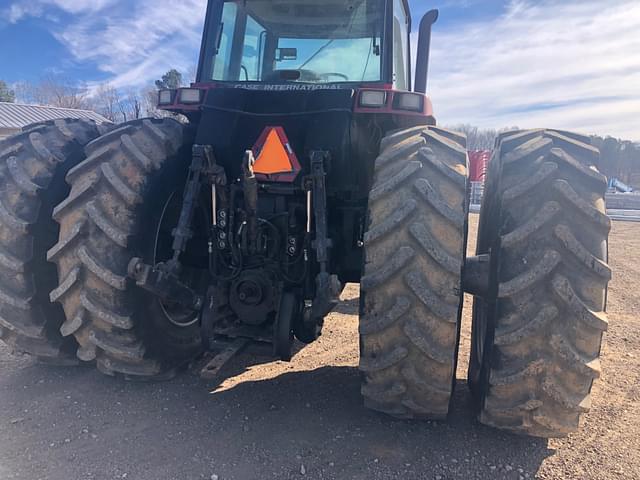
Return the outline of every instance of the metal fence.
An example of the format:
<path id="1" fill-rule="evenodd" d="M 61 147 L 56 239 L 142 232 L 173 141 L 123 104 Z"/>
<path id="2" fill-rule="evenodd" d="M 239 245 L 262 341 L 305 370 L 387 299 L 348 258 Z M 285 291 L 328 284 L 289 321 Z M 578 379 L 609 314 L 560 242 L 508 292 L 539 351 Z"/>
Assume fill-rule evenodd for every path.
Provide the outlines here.
<path id="1" fill-rule="evenodd" d="M 640 210 L 640 192 L 636 193 L 606 193 L 606 200 L 607 208 L 611 209 L 626 210 Z"/>
<path id="2" fill-rule="evenodd" d="M 619 221 L 640 222 L 640 210 L 628 210 L 608 209 L 607 212 L 608 216 L 613 220 Z"/>
<path id="3" fill-rule="evenodd" d="M 470 201 L 471 206 L 481 206 L 482 200 L 484 193 L 484 182 L 471 182 Z"/>
<path id="4" fill-rule="evenodd" d="M 606 200 L 607 204 L 607 213 L 612 220 L 621 221 L 640 222 L 640 204 L 636 203 L 640 200 L 640 195 L 622 194 L 607 194 Z M 484 182 L 470 182 L 471 186 L 470 191 L 470 213 L 479 213 L 484 193 Z"/>

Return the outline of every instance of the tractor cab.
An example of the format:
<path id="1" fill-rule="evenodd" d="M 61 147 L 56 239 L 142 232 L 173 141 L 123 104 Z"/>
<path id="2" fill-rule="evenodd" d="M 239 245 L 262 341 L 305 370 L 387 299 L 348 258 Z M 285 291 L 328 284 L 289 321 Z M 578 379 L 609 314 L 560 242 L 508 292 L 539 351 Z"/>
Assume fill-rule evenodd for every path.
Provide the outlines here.
<path id="1" fill-rule="evenodd" d="M 341 89 L 378 89 L 425 93 L 431 26 L 437 19 L 437 10 L 429 11 L 421 20 L 414 81 L 411 42 L 412 20 L 407 0 L 227 0 L 209 0 L 196 82 L 190 89 L 160 92 L 160 107 L 169 110 L 191 112 L 206 96 L 206 91 L 215 88 L 233 88 L 269 91 L 307 91 Z M 364 108 L 384 108 L 388 106 L 423 113 L 429 102 L 414 96 L 402 97 L 389 106 L 392 96 L 370 93 L 359 103 Z"/>

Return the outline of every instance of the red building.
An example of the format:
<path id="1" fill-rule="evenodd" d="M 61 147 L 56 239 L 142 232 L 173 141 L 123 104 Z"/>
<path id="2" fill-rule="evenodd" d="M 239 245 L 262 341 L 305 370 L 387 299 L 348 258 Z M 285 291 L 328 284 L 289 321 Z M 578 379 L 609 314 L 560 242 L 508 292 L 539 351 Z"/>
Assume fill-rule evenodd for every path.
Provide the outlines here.
<path id="1" fill-rule="evenodd" d="M 469 151 L 470 172 L 469 173 L 471 182 L 484 182 L 489 163 L 492 153 L 490 150 Z"/>

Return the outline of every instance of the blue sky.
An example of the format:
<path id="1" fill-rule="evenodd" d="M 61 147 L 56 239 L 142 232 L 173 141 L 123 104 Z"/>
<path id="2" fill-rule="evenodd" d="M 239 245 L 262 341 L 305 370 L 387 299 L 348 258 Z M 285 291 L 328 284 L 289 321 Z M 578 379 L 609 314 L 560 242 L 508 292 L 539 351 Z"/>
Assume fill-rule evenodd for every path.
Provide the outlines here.
<path id="1" fill-rule="evenodd" d="M 440 18 L 434 30 L 430 88 L 439 122 L 444 124 L 471 123 L 486 127 L 554 127 L 640 140 L 640 3 L 636 0 L 433 0 L 411 0 L 415 19 L 430 8 L 440 8 Z M 179 2 L 151 0 L 0 0 L 0 78 L 9 82 L 36 81 L 45 75 L 57 75 L 90 85 L 108 82 L 119 88 L 140 88 L 173 66 L 187 73 L 196 62 L 206 0 L 186 0 Z"/>

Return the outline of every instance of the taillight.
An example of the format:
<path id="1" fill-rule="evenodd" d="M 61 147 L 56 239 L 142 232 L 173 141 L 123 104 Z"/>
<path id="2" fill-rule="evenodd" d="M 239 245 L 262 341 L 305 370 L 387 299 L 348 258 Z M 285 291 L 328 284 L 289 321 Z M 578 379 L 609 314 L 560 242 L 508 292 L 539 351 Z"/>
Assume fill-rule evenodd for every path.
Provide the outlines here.
<path id="1" fill-rule="evenodd" d="M 159 91 L 158 98 L 158 105 L 162 106 L 166 105 L 170 105 L 173 103 L 175 92 L 175 90 L 166 89 L 164 90 Z"/>
<path id="2" fill-rule="evenodd" d="M 380 113 L 398 113 L 426 115 L 427 116 L 432 115 L 431 105 L 428 99 L 424 94 L 413 92 L 378 89 L 368 88 L 360 90 L 356 98 L 355 112 Z"/>
<path id="3" fill-rule="evenodd" d="M 396 109 L 411 111 L 416 112 L 424 112 L 424 102 L 425 98 L 422 94 L 400 92 L 394 95 L 394 99 L 393 108 Z"/>
<path id="4" fill-rule="evenodd" d="M 380 108 L 385 106 L 387 102 L 387 91 L 371 90 L 365 90 L 361 92 L 359 102 L 360 107 L 367 108 Z"/>
<path id="5" fill-rule="evenodd" d="M 198 104 L 202 102 L 203 90 L 192 88 L 183 88 L 178 90 L 179 94 L 179 98 L 178 103 L 185 104 Z"/>

